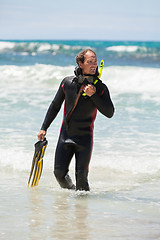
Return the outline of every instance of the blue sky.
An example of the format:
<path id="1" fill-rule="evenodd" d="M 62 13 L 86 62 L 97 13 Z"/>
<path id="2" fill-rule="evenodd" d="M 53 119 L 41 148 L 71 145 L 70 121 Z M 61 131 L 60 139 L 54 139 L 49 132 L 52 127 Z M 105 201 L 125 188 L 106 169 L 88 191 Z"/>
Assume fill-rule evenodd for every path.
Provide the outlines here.
<path id="1" fill-rule="evenodd" d="M 71 0 L 0 0 L 0 39 L 75 39 L 98 40 L 137 40 L 160 41 L 160 0 L 98 0 L 77 0 L 79 1 Z"/>

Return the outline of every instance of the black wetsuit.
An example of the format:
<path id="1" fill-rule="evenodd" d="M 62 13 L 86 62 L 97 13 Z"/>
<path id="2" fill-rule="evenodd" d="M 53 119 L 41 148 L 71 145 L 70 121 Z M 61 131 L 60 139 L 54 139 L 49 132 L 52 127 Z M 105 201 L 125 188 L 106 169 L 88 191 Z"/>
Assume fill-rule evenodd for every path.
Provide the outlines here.
<path id="1" fill-rule="evenodd" d="M 49 108 L 44 121 L 41 129 L 46 131 L 56 116 L 59 111 L 64 100 L 65 100 L 64 112 L 64 116 L 61 129 L 59 138 L 56 150 L 55 158 L 54 173 L 59 184 L 64 188 L 74 188 L 73 184 L 68 174 L 70 161 L 75 153 L 76 165 L 76 190 L 89 190 L 88 179 L 87 181 L 88 172 L 88 168 L 91 156 L 93 143 L 93 135 L 94 121 L 96 117 L 97 109 L 104 115 L 110 119 L 113 115 L 114 111 L 114 107 L 112 102 L 110 96 L 108 89 L 105 84 L 104 85 L 100 79 L 94 86 L 96 87 L 96 93 L 90 97 L 81 95 L 75 108 L 69 120 L 66 119 L 73 106 L 79 90 L 81 86 L 76 76 L 72 76 L 70 77 L 66 77 L 61 83 L 56 95 Z"/>

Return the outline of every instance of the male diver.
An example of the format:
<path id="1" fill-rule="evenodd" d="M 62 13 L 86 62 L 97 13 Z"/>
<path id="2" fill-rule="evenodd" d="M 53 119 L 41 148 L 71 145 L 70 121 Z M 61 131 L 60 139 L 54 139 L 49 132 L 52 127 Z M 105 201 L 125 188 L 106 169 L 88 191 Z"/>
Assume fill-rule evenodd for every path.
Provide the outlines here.
<path id="1" fill-rule="evenodd" d="M 109 91 L 106 85 L 98 78 L 99 74 L 97 64 L 97 57 L 95 52 L 90 49 L 86 49 L 78 54 L 76 57 L 76 61 L 78 65 L 74 72 L 75 76 L 69 76 L 64 78 L 53 100 L 50 105 L 38 136 L 39 141 L 43 141 L 45 137 L 48 128 L 57 115 L 64 100 L 65 101 L 64 108 L 64 116 L 55 155 L 54 172 L 56 178 L 62 188 L 81 190 L 89 191 L 90 190 L 88 182 L 88 178 L 89 164 L 91 156 L 93 143 L 93 134 L 94 122 L 96 117 L 97 109 L 106 117 L 111 118 L 114 113 L 114 107 L 110 97 Z M 69 165 L 74 154 L 76 162 L 75 168 L 76 186 L 72 183 L 71 177 L 68 175 L 69 169 Z"/>

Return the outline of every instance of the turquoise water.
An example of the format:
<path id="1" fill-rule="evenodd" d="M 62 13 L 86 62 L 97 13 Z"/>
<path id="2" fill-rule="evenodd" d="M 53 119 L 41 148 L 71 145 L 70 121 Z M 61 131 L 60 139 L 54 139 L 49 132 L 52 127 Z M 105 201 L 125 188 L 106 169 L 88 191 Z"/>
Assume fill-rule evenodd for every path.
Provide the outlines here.
<path id="1" fill-rule="evenodd" d="M 0 107 L 1 111 L 0 126 L 1 133 L 0 144 L 0 179 L 1 183 L 0 192 L 0 216 L 1 220 L 0 231 L 0 239 L 107 239 L 143 239 L 160 239 L 160 225 L 159 221 L 160 213 L 160 194 L 159 190 L 160 178 L 160 156 L 159 151 L 160 129 L 159 123 L 160 107 L 160 42 L 119 42 L 89 41 L 0 41 Z M 78 52 L 87 47 L 92 47 L 97 53 L 99 62 L 103 58 L 105 62 L 102 79 L 109 89 L 116 109 L 114 118 L 108 119 L 98 113 L 95 124 L 94 137 L 94 148 L 90 166 L 89 180 L 91 187 L 91 193 L 72 192 L 60 189 L 52 173 L 54 153 L 63 115 L 63 108 L 48 130 L 47 137 L 49 142 L 45 156 L 42 177 L 37 188 L 28 189 L 26 188 L 34 150 L 34 144 L 37 140 L 36 136 L 40 128 L 47 109 L 55 94 L 60 82 L 65 76 L 73 74 L 75 63 L 75 57 Z M 74 158 L 69 171 L 74 181 Z"/>
<path id="2" fill-rule="evenodd" d="M 111 41 L 68 41 L 63 40 L 51 41 L 52 40 L 44 41 L 37 41 L 0 41 L 0 65 L 8 64 L 13 65 L 33 65 L 37 63 L 42 64 L 49 64 L 59 66 L 66 66 L 75 64 L 75 60 L 74 58 L 78 52 L 84 49 L 89 47 L 93 48 L 96 52 L 99 59 L 103 58 L 106 66 L 111 66 L 115 65 L 124 66 L 129 66 L 160 67 L 160 42 L 151 42 Z"/>

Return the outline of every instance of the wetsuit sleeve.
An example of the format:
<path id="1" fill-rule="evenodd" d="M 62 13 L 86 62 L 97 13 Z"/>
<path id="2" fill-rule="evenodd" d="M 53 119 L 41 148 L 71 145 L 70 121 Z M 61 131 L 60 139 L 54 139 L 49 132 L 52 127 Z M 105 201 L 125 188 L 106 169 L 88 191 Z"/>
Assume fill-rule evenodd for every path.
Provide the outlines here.
<path id="1" fill-rule="evenodd" d="M 49 107 L 45 117 L 44 121 L 42 125 L 41 130 L 43 130 L 47 131 L 48 128 L 52 122 L 56 117 L 58 113 L 60 110 L 62 104 L 64 100 L 65 96 L 63 88 L 64 85 L 63 80 L 54 98 Z"/>
<path id="2" fill-rule="evenodd" d="M 105 86 L 100 96 L 97 92 L 90 97 L 93 102 L 99 111 L 104 115 L 109 118 L 111 118 L 113 116 L 114 112 L 114 107 L 110 97 L 110 94 L 108 88 Z"/>

